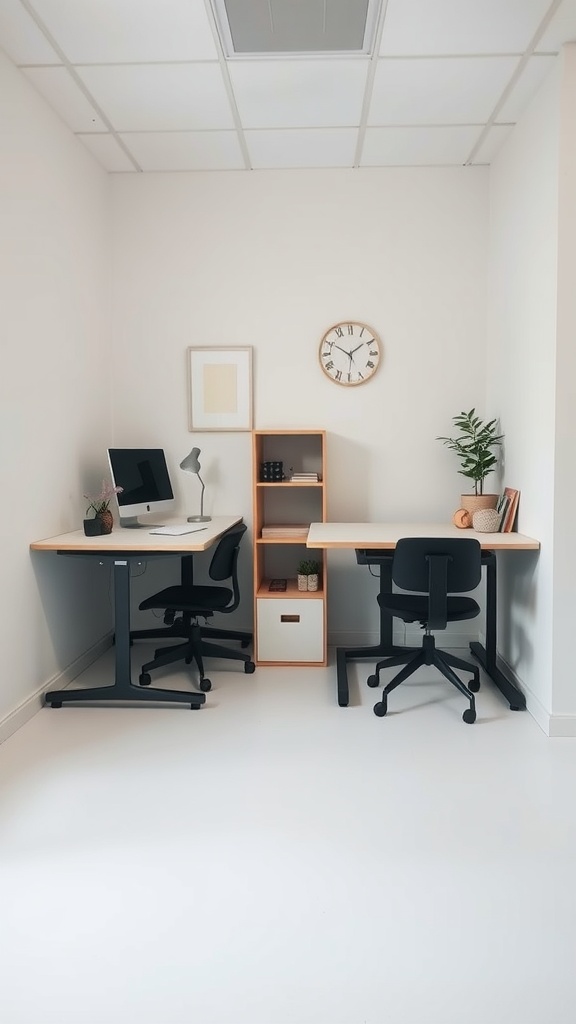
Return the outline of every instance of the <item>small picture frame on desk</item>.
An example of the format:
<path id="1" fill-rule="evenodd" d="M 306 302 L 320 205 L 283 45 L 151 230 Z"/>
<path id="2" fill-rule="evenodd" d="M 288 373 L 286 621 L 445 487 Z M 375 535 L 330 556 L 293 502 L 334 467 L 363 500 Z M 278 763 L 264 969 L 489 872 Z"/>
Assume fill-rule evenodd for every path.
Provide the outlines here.
<path id="1" fill-rule="evenodd" d="M 247 431 L 252 429 L 252 347 L 208 347 L 190 347 L 187 351 L 189 414 L 189 431 Z"/>

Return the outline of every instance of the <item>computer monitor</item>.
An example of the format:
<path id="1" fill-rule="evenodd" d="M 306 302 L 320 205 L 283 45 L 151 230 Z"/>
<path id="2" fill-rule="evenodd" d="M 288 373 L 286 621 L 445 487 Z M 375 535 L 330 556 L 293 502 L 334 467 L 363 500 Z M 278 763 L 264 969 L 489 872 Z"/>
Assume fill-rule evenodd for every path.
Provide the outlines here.
<path id="1" fill-rule="evenodd" d="M 176 505 L 165 456 L 163 449 L 108 448 L 108 456 L 113 485 L 121 487 L 122 491 L 116 495 L 120 518 L 120 527 L 140 527 L 146 525 L 139 522 L 137 517 L 143 514 L 170 511 Z"/>

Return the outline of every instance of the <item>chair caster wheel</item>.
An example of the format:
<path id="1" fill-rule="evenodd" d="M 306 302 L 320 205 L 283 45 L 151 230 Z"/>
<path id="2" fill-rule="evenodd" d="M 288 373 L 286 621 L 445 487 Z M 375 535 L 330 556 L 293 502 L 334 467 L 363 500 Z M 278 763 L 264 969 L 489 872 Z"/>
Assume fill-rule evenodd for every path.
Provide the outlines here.
<path id="1" fill-rule="evenodd" d="M 463 721 L 468 724 L 473 724 L 476 720 L 476 711 L 470 708 L 464 711 L 462 715 Z"/>
<path id="2" fill-rule="evenodd" d="M 374 674 L 371 674 L 367 679 L 367 685 L 370 687 L 377 687 L 379 684 L 378 676 Z"/>
<path id="3" fill-rule="evenodd" d="M 139 682 L 141 686 L 146 686 L 150 685 L 151 681 L 151 677 L 149 673 L 142 672 L 139 677 Z"/>
<path id="4" fill-rule="evenodd" d="M 204 692 L 210 691 L 212 686 L 211 680 L 208 678 L 204 678 L 199 681 L 200 690 Z"/>
<path id="5" fill-rule="evenodd" d="M 249 661 L 244 663 L 244 670 L 245 674 L 250 674 L 254 673 L 255 669 L 255 664 L 251 661 Z"/>
<path id="6" fill-rule="evenodd" d="M 52 701 L 50 705 L 53 708 L 61 708 L 62 706 L 62 702 L 60 701 Z"/>
<path id="7" fill-rule="evenodd" d="M 469 682 L 468 687 L 472 693 L 477 693 L 480 689 L 480 682 L 479 677 L 475 675 L 473 679 Z"/>
<path id="8" fill-rule="evenodd" d="M 384 717 L 387 712 L 387 703 L 383 701 L 375 703 L 373 710 L 375 715 L 379 717 Z"/>

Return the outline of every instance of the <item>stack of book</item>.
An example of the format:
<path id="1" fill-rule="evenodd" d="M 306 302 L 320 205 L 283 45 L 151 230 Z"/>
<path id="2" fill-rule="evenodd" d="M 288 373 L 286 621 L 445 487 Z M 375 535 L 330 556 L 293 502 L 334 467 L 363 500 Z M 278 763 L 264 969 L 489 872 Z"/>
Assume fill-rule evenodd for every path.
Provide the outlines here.
<path id="1" fill-rule="evenodd" d="M 294 472 L 291 476 L 291 482 L 297 482 L 314 483 L 319 481 L 319 474 L 316 472 Z"/>
<path id="2" fill-rule="evenodd" d="M 506 488 L 500 497 L 496 507 L 501 516 L 500 525 L 500 532 L 512 532 L 515 522 L 518 507 L 519 497 L 519 491 L 511 488 Z"/>
<path id="3" fill-rule="evenodd" d="M 275 524 L 262 527 L 262 538 L 285 537 L 306 538 L 308 534 L 309 528 L 309 524 Z"/>

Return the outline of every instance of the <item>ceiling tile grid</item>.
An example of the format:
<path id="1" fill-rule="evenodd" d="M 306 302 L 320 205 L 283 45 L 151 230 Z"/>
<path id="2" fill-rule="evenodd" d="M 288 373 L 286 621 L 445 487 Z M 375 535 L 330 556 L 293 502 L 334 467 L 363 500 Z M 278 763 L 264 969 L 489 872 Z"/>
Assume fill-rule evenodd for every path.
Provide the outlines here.
<path id="1" fill-rule="evenodd" d="M 241 169 L 461 165 L 490 162 L 552 67 L 563 43 L 576 41 L 576 0 L 314 0 L 295 6 L 292 0 L 0 0 L 0 47 L 109 173 Z M 325 48 L 335 40 L 343 48 L 333 51 Z M 233 31 L 225 20 L 228 3 Z M 295 39 L 302 50 L 290 52 Z"/>

